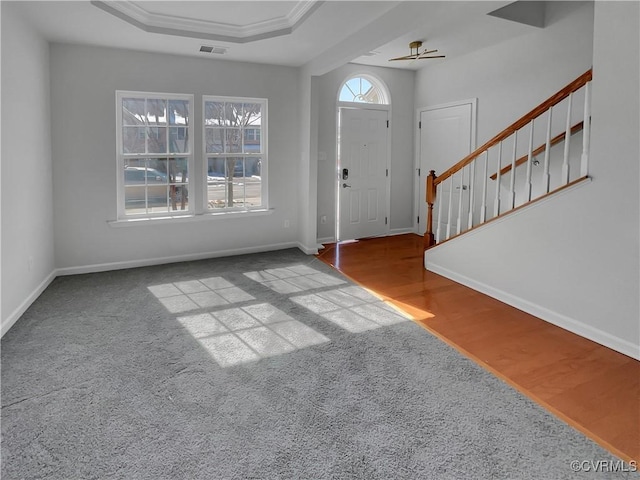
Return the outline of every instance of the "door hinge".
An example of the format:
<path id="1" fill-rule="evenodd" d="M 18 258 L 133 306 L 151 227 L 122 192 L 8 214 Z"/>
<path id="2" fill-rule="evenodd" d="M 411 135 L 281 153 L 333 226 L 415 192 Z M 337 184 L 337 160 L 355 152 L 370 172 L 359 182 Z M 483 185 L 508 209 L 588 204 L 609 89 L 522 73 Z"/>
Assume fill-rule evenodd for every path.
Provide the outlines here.
<path id="1" fill-rule="evenodd" d="M 418 168 L 418 176 L 421 176 L 421 170 L 422 169 Z"/>
<path id="2" fill-rule="evenodd" d="M 419 224 L 420 217 L 418 215 L 417 218 L 417 223 Z"/>
<path id="3" fill-rule="evenodd" d="M 386 169 L 386 177 L 388 177 L 389 173 L 388 169 Z"/>
<path id="4" fill-rule="evenodd" d="M 389 218 L 385 217 L 385 225 L 387 225 L 388 221 L 388 219 Z"/>
<path id="5" fill-rule="evenodd" d="M 387 128 L 389 128 L 389 120 L 387 120 L 386 123 Z"/>
<path id="6" fill-rule="evenodd" d="M 420 120 L 419 122 L 419 129 L 423 128 L 422 127 L 422 124 Z"/>

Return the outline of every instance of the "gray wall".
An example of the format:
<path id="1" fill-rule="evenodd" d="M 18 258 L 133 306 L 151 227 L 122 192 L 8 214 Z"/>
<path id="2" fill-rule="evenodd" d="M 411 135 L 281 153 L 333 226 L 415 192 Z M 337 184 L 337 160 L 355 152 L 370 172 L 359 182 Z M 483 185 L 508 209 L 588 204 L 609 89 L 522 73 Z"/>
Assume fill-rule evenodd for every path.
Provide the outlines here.
<path id="1" fill-rule="evenodd" d="M 318 100 L 318 145 L 317 152 L 323 152 L 323 160 L 318 160 L 318 187 L 317 226 L 319 239 L 335 238 L 335 217 L 336 209 L 335 200 L 336 164 L 337 148 L 336 141 L 337 101 L 339 88 L 349 76 L 359 73 L 366 73 L 374 75 L 385 83 L 390 92 L 391 102 L 391 114 L 390 118 L 391 132 L 391 167 L 390 171 L 391 191 L 391 208 L 389 219 L 391 229 L 407 231 L 412 229 L 414 156 L 413 131 L 414 126 L 413 111 L 414 71 L 348 64 L 317 78 Z M 321 215 L 327 215 L 327 224 L 320 224 Z"/>
<path id="2" fill-rule="evenodd" d="M 297 70 L 293 68 L 194 58 L 84 46 L 54 44 L 51 48 L 51 80 L 54 196 L 53 201 L 56 214 L 55 233 L 55 261 L 62 273 L 81 271 L 83 267 L 101 265 L 104 269 L 144 263 L 297 245 L 298 236 L 298 136 L 298 91 Z M 269 113 L 269 204 L 274 210 L 272 215 L 235 217 L 223 216 L 196 221 L 159 223 L 152 222 L 119 228 L 107 223 L 116 219 L 115 90 L 131 90 L 195 94 L 195 119 L 202 117 L 202 95 L 246 96 L 267 98 Z M 197 127 L 194 141 L 196 172 L 202 171 L 202 133 Z M 284 220 L 289 220 L 290 228 L 284 228 Z M 203 201 L 200 194 L 193 201 Z"/>
<path id="3" fill-rule="evenodd" d="M 41 38 L 16 14 L 12 3 L 1 2 L 2 86 L 1 100 L 2 108 L 2 138 L 1 147 L 2 165 L 1 188 L 1 262 L 2 266 L 1 299 L 2 330 L 3 334 L 48 284 L 53 277 L 54 268 L 52 186 L 49 85 L 49 44 Z"/>
<path id="4" fill-rule="evenodd" d="M 638 185 L 640 152 L 638 141 L 640 110 L 639 86 L 640 5 L 636 2 L 596 2 L 593 32 L 593 58 L 592 123 L 590 167 L 591 182 L 565 194 L 552 197 L 535 207 L 527 209 L 428 252 L 426 258 L 428 267 L 493 295 L 560 326 L 634 357 L 640 358 L 639 266 L 640 260 L 639 244 L 640 214 Z M 588 67 L 586 56 L 591 46 L 588 37 L 582 40 L 586 52 L 563 53 L 561 42 L 555 50 L 562 64 L 576 62 L 570 72 L 564 72 L 567 81 Z M 573 30 L 573 36 L 585 35 L 589 27 Z M 538 74 L 538 69 L 531 69 L 531 78 Z M 496 69 L 493 65 L 487 65 L 489 71 Z"/>

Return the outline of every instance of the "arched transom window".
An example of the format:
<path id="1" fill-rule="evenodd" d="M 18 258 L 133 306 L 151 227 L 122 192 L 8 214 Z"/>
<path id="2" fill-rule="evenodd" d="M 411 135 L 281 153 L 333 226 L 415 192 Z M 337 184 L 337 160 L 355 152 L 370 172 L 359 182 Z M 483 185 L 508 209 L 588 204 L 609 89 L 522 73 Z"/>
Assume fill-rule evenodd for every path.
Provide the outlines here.
<path id="1" fill-rule="evenodd" d="M 388 97 L 384 88 L 379 81 L 371 77 L 362 75 L 358 75 L 347 80 L 341 87 L 338 101 L 345 102 L 368 103 L 373 104 L 389 104 Z"/>

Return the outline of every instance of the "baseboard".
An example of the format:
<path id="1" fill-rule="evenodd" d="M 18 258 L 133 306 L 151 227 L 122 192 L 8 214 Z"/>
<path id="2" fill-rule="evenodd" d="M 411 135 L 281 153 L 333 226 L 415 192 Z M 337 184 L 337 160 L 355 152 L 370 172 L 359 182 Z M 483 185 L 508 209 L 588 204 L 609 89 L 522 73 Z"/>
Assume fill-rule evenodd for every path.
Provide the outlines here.
<path id="1" fill-rule="evenodd" d="M 391 236 L 401 235 L 411 233 L 415 233 L 414 228 L 399 228 L 395 229 L 392 229 L 387 233 L 380 236 L 380 237 Z M 335 237 L 326 237 L 322 238 L 317 239 L 318 244 L 336 243 Z"/>
<path id="2" fill-rule="evenodd" d="M 26 311 L 31 305 L 44 291 L 57 276 L 57 271 L 53 270 L 31 293 L 2 323 L 1 327 L 0 336 L 1 338 L 7 332 Z"/>
<path id="3" fill-rule="evenodd" d="M 640 361 L 640 347 L 628 341 L 614 336 L 608 333 L 585 324 L 579 321 L 536 304 L 452 271 L 434 263 L 428 262 L 427 270 L 443 276 L 501 301 L 516 308 L 564 329 Z"/>
<path id="4" fill-rule="evenodd" d="M 402 235 L 405 234 L 411 233 L 415 233 L 415 229 L 413 228 L 397 228 L 395 229 L 390 229 L 388 236 Z"/>
<path id="5" fill-rule="evenodd" d="M 59 268 L 56 273 L 61 276 L 68 275 L 91 273 L 149 266 L 180 262 L 201 260 L 213 258 L 254 253 L 258 253 L 285 249 L 290 248 L 299 248 L 307 253 L 298 242 L 287 242 L 283 243 L 225 250 L 195 254 L 190 254 L 167 257 L 160 257 L 148 259 L 126 261 L 71 267 Z"/>
<path id="6" fill-rule="evenodd" d="M 335 237 L 326 237 L 322 238 L 318 238 L 317 241 L 318 244 L 322 244 L 335 243 L 336 241 Z"/>
<path id="7" fill-rule="evenodd" d="M 311 247 L 305 245 L 299 242 L 294 246 L 296 246 L 304 253 L 308 255 L 314 255 L 318 253 L 318 247 L 319 246 L 315 245 Z"/>

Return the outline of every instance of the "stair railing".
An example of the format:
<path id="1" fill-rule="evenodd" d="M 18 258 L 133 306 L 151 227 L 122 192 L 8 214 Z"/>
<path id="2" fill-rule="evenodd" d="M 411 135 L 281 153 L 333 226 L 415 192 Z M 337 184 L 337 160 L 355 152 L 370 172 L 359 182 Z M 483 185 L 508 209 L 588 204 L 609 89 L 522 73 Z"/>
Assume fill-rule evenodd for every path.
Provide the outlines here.
<path id="1" fill-rule="evenodd" d="M 427 222 L 424 240 L 425 248 L 430 248 L 524 205 L 582 180 L 588 176 L 590 124 L 590 83 L 592 79 L 592 70 L 590 69 L 437 177 L 432 169 L 426 181 Z M 579 174 L 575 175 L 576 166 L 571 167 L 570 147 L 571 137 L 582 131 L 582 148 L 579 160 Z M 566 99 L 566 117 L 562 132 L 552 137 L 554 109 Z M 551 177 L 552 148 L 563 142 L 562 165 L 553 165 L 558 171 L 557 187 L 552 188 Z M 546 115 L 545 141 L 534 150 L 534 121 L 543 119 Z M 516 168 L 526 164 L 523 191 L 516 191 Z M 524 155 L 518 155 L 518 139 L 528 132 L 527 147 Z M 584 95 L 582 112 L 576 112 L 573 99 L 577 94 Z M 541 164 L 537 157 L 544 153 L 542 172 L 536 179 L 533 175 L 533 167 Z M 502 165 L 503 149 L 511 147 L 509 164 Z M 494 190 L 492 215 L 488 215 L 490 189 Z M 495 164 L 495 173 L 489 175 L 490 161 Z M 572 116 L 581 115 L 581 122 L 573 123 Z M 481 173 L 476 176 L 476 163 L 481 163 Z M 435 221 L 438 227 L 434 228 L 434 207 L 437 202 Z M 501 183 L 508 174 L 508 184 Z M 534 183 L 538 194 L 534 198 Z M 520 204 L 516 203 L 518 192 Z M 491 188 L 489 181 L 493 181 Z"/>

